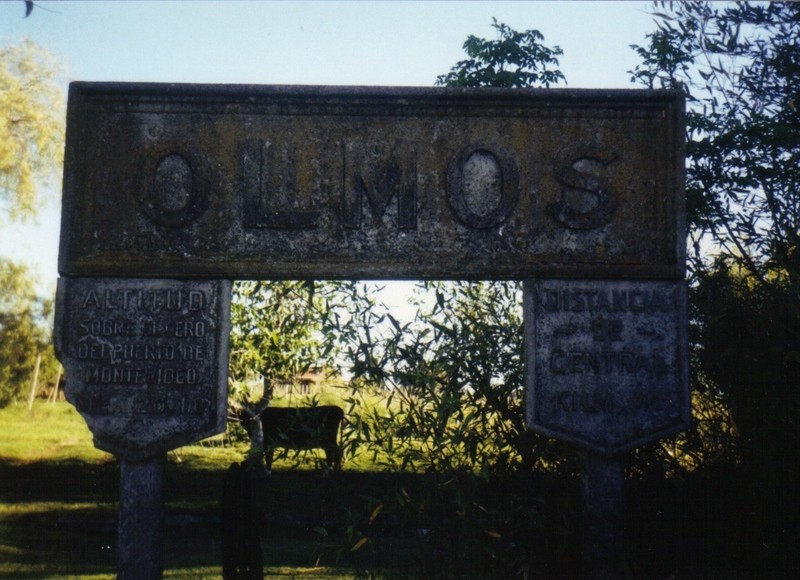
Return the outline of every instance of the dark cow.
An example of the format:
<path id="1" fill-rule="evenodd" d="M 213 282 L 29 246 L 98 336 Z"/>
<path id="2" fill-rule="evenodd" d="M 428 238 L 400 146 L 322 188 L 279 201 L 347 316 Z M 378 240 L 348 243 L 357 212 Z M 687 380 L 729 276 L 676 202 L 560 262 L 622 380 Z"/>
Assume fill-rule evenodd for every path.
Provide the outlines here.
<path id="1" fill-rule="evenodd" d="M 271 470 L 275 448 L 280 448 L 305 450 L 319 448 L 325 449 L 327 467 L 338 470 L 341 466 L 342 453 L 338 443 L 338 434 L 344 415 L 343 409 L 337 406 L 317 406 L 315 407 L 267 407 L 260 415 L 263 431 L 264 458 L 267 470 Z"/>

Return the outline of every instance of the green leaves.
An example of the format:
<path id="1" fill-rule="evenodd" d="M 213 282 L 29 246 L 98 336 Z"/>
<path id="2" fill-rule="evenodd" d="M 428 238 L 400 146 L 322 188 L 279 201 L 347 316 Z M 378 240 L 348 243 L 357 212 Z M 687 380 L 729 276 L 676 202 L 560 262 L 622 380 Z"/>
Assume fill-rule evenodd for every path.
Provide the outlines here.
<path id="1" fill-rule="evenodd" d="M 459 283 L 425 282 L 420 285 L 420 311 L 414 323 L 404 326 L 387 314 L 390 333 L 377 335 L 370 333 L 370 324 L 380 324 L 384 318 L 373 313 L 362 320 L 361 329 L 349 348 L 357 383 L 363 379 L 388 391 L 392 402 L 380 411 L 373 409 L 364 420 L 372 425 L 371 441 L 360 440 L 368 448 L 391 449 L 386 459 L 390 468 L 424 470 L 430 472 L 508 472 L 524 464 L 530 467 L 547 446 L 545 438 L 528 437 L 524 426 L 521 299 L 519 285 L 504 283 Z M 439 76 L 435 84 L 453 87 L 495 87 L 520 88 L 558 84 L 566 79 L 558 68 L 559 47 L 547 47 L 539 30 L 519 32 L 493 18 L 497 39 L 490 40 L 470 35 L 462 46 L 468 58 L 457 63 L 448 74 Z"/>
<path id="2" fill-rule="evenodd" d="M 800 243 L 800 117 L 795 104 L 800 93 L 800 5 L 789 3 L 740 3 L 727 5 L 693 2 L 664 5 L 664 12 L 657 14 L 658 30 L 648 36 L 648 47 L 634 47 L 643 62 L 632 71 L 632 79 L 649 87 L 683 87 L 689 98 L 687 117 L 687 190 L 693 238 L 711 239 L 721 252 L 752 272 L 756 279 L 767 286 L 780 279 L 800 292 L 800 272 L 789 258 Z M 691 265 L 699 270 L 705 267 L 703 254 L 695 254 Z"/>
<path id="3" fill-rule="evenodd" d="M 376 306 L 367 286 L 354 281 L 260 281 L 241 281 L 234 285 L 231 313 L 231 373 L 234 379 L 242 380 L 249 374 L 256 373 L 270 380 L 290 380 L 314 365 L 340 366 L 342 351 L 351 345 L 353 336 L 365 325 L 368 329 L 376 322 L 372 312 Z"/>
<path id="4" fill-rule="evenodd" d="M 12 401 L 22 399 L 30 386 L 38 353 L 43 355 L 40 375 L 41 381 L 53 380 L 58 368 L 50 340 L 49 319 L 52 313 L 52 303 L 39 297 L 35 291 L 33 281 L 26 267 L 0 258 L 0 408 Z"/>
<path id="5" fill-rule="evenodd" d="M 463 45 L 463 49 L 470 58 L 459 62 L 447 74 L 438 76 L 435 85 L 455 87 L 495 87 L 518 88 L 541 86 L 547 87 L 565 81 L 565 77 L 557 67 L 559 63 L 557 57 L 564 52 L 557 46 L 550 48 L 540 43 L 545 38 L 537 29 L 518 32 L 493 18 L 492 26 L 497 32 L 497 40 L 487 40 L 470 34 Z"/>
<path id="6" fill-rule="evenodd" d="M 59 68 L 50 54 L 29 40 L 25 40 L 19 45 L 0 48 L 0 201 L 12 219 L 32 217 L 36 212 L 38 201 L 36 182 L 40 179 L 55 176 L 63 160 L 64 124 L 64 99 L 56 77 Z"/>
<path id="7" fill-rule="evenodd" d="M 354 406 L 351 416 L 358 416 L 357 446 L 370 450 L 391 469 L 433 472 L 507 473 L 523 466 L 531 467 L 548 446 L 546 439 L 528 435 L 524 426 L 521 292 L 518 284 L 485 282 L 470 283 L 424 282 L 418 286 L 419 313 L 412 323 L 404 325 L 389 320 L 383 333 L 363 332 L 361 342 L 352 352 L 371 353 L 370 363 L 356 368 L 355 385 L 361 384 L 359 372 L 368 372 L 373 381 L 379 376 L 385 404 L 365 410 Z"/>
<path id="8" fill-rule="evenodd" d="M 749 453 L 748 462 L 756 466 L 766 455 L 796 465 L 798 450 L 796 420 L 800 371 L 800 179 L 800 116 L 797 105 L 800 88 L 800 6 L 796 3 L 756 3 L 660 2 L 656 19 L 658 30 L 647 35 L 648 45 L 634 47 L 642 62 L 632 72 L 632 80 L 649 87 L 682 87 L 687 94 L 687 147 L 686 190 L 689 222 L 694 383 L 703 396 L 695 396 L 696 431 L 685 436 L 698 442 L 688 453 L 709 459 L 717 450 L 707 442 L 717 436 L 721 442 L 735 431 Z M 734 419 L 727 421 L 725 407 L 731 411 Z"/>

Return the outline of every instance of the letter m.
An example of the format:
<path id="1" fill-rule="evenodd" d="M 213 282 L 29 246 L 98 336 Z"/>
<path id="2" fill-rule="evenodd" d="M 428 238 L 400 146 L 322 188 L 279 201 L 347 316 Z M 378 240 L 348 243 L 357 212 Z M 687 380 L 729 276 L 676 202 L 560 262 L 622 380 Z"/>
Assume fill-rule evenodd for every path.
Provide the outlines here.
<path id="1" fill-rule="evenodd" d="M 379 151 L 366 147 L 364 142 L 345 142 L 344 147 L 344 178 L 342 194 L 342 217 L 344 228 L 357 229 L 361 226 L 364 200 L 368 202 L 373 219 L 381 219 L 386 213 L 393 197 L 397 197 L 397 212 L 396 221 L 398 229 L 416 229 L 417 221 L 417 183 L 416 148 L 414 143 L 397 140 L 393 144 Z"/>

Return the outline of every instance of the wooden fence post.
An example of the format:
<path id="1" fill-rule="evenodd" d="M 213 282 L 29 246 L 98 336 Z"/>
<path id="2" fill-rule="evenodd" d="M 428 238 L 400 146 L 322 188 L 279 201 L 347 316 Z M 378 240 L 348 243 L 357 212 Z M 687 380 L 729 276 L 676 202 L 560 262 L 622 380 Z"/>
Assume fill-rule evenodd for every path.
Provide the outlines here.
<path id="1" fill-rule="evenodd" d="M 33 378 L 28 403 L 28 410 L 31 412 L 36 393 L 38 390 L 38 378 L 42 356 L 40 351 L 37 356 Z"/>
<path id="2" fill-rule="evenodd" d="M 55 404 L 58 398 L 61 378 L 62 374 L 62 369 L 59 365 L 59 369 L 55 381 L 54 386 L 49 397 L 49 401 L 51 404 Z"/>

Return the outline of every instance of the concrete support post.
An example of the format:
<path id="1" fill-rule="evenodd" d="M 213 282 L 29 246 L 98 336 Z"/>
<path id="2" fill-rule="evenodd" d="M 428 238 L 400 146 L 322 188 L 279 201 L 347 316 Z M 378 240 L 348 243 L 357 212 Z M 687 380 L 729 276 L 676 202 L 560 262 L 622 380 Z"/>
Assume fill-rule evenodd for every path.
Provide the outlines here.
<path id="1" fill-rule="evenodd" d="M 121 478 L 117 554 L 117 578 L 121 580 L 157 580 L 163 577 L 163 539 L 164 517 L 163 485 L 166 455 L 140 460 L 121 459 Z"/>
<path id="2" fill-rule="evenodd" d="M 623 529 L 623 491 L 624 473 L 622 463 L 618 458 L 586 453 L 584 471 L 582 476 L 581 487 L 583 502 L 583 523 L 582 554 L 583 576 L 586 580 L 617 580 L 625 577 L 624 573 L 622 553 Z"/>

